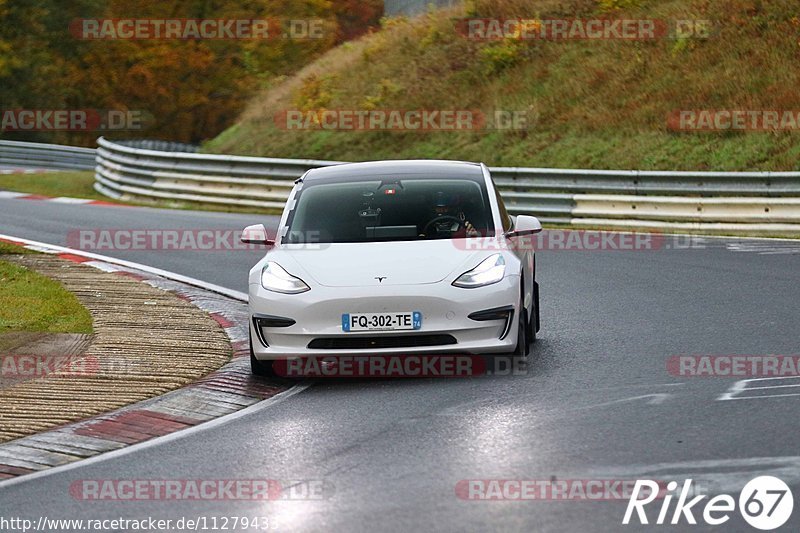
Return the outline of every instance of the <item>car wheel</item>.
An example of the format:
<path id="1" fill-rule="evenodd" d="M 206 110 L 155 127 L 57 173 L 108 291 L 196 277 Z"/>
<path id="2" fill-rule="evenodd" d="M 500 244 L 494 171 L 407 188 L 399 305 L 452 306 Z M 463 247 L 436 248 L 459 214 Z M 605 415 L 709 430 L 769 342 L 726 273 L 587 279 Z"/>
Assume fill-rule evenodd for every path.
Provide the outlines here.
<path id="1" fill-rule="evenodd" d="M 250 354 L 250 362 L 251 372 L 253 375 L 265 377 L 276 377 L 271 361 L 259 361 L 255 356 L 252 344 L 252 340 L 251 336 L 249 340 Z"/>

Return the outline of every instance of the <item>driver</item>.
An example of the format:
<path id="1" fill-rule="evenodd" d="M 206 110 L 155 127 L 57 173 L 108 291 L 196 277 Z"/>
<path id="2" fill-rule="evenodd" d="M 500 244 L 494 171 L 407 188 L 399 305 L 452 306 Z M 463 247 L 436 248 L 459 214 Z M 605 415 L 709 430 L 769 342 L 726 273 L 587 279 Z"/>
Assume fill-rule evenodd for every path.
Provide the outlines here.
<path id="1" fill-rule="evenodd" d="M 468 237 L 480 236 L 478 232 L 471 222 L 467 220 L 465 215 L 460 205 L 460 196 L 453 194 L 447 194 L 440 191 L 436 193 L 436 199 L 433 211 L 433 221 L 432 228 L 436 234 L 447 233 L 457 233 L 462 226 Z"/>

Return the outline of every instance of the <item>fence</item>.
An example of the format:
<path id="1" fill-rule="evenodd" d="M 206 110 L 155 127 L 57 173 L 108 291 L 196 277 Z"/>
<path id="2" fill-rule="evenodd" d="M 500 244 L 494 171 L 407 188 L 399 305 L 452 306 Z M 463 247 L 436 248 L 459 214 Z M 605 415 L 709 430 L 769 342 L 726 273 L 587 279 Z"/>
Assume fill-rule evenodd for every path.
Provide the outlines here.
<path id="1" fill-rule="evenodd" d="M 580 227 L 643 228 L 662 230 L 800 236 L 800 172 L 712 172 L 612 171 L 498 167 L 490 169 L 511 213 L 536 215 L 544 222 Z M 0 166 L 65 170 L 95 169 L 95 190 L 112 198 L 138 200 L 161 199 L 223 207 L 232 206 L 260 209 L 281 209 L 295 179 L 309 169 L 342 163 L 335 161 L 305 160 L 198 154 L 194 145 L 146 140 L 115 142 L 100 137 L 97 150 L 57 145 L 9 141 L 0 141 Z"/>
<path id="2" fill-rule="evenodd" d="M 0 165 L 10 167 L 66 170 L 89 170 L 94 168 L 96 153 L 95 149 L 49 144 L 0 140 Z"/>
<path id="3" fill-rule="evenodd" d="M 733 233 L 800 234 L 800 172 L 711 172 L 611 171 L 497 167 L 490 170 L 511 212 L 537 215 L 543 222 L 581 226 L 628 227 Z M 157 198 L 224 206 L 263 208 L 282 208 L 295 179 L 309 169 L 342 163 L 335 161 L 302 160 L 202 154 L 137 148 L 126 143 L 112 142 L 101 137 L 98 141 L 95 189 L 111 197 Z"/>

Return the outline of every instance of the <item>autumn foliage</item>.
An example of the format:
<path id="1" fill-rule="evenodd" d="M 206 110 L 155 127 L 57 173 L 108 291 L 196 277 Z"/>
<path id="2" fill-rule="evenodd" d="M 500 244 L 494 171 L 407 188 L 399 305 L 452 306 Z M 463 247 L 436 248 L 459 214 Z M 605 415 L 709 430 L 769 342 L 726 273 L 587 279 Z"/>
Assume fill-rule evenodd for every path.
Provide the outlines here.
<path id="1" fill-rule="evenodd" d="M 286 0 L 179 0 L 168 2 L 160 0 L 74 0 L 67 2 L 56 0 L 0 0 L 0 109 L 68 109 L 137 110 L 145 117 L 144 129 L 117 133 L 116 137 L 141 137 L 193 142 L 213 137 L 234 122 L 248 100 L 257 91 L 270 87 L 344 40 L 360 36 L 376 24 L 382 13 L 382 2 L 373 0 L 305 0 L 301 2 Z M 325 21 L 325 30 L 320 38 L 308 39 L 279 38 L 270 39 L 184 40 L 132 40 L 116 39 L 88 40 L 76 38 L 69 29 L 79 19 L 129 19 L 320 19 Z M 92 145 L 98 133 L 41 132 L 5 133 L 1 137 Z"/>

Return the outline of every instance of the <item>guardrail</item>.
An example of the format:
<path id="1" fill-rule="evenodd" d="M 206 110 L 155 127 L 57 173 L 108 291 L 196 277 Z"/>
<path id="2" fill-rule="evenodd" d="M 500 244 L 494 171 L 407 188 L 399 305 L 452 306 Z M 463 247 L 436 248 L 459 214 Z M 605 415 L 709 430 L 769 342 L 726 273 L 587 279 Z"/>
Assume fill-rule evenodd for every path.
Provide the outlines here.
<path id="1" fill-rule="evenodd" d="M 388 17 L 393 16 L 413 16 L 425 13 L 433 7 L 439 9 L 453 7 L 461 3 L 461 0 L 384 0 L 384 15 Z"/>
<path id="2" fill-rule="evenodd" d="M 95 189 L 104 194 L 113 197 L 125 196 L 134 198 L 165 199 L 220 205 L 277 209 L 282 208 L 295 179 L 309 169 L 339 163 L 331 161 L 301 160 L 201 154 L 182 152 L 169 152 L 137 148 L 121 143 L 115 143 L 101 137 L 98 141 Z"/>
<path id="3" fill-rule="evenodd" d="M 537 215 L 543 222 L 566 224 L 579 227 L 639 228 L 676 231 L 800 236 L 800 172 L 714 172 L 614 171 L 498 167 L 490 169 L 511 213 Z M 135 200 L 162 199 L 211 205 L 269 209 L 282 208 L 295 179 L 309 169 L 343 163 L 332 161 L 198 154 L 192 145 L 159 141 L 136 141 L 114 142 L 100 137 L 97 150 L 51 145 L 0 141 L 0 165 L 37 166 L 51 168 L 95 168 L 95 190 L 109 197 Z M 96 167 L 88 161 L 96 155 Z"/>
<path id="4" fill-rule="evenodd" d="M 596 226 L 623 228 L 641 227 L 663 230 L 731 233 L 800 235 L 800 172 L 711 172 L 611 171 L 497 167 L 490 169 L 511 212 L 534 214 L 544 222 L 586 227 Z M 342 162 L 217 155 L 143 149 L 99 138 L 95 189 L 111 197 L 158 198 L 220 205 L 265 208 L 282 208 L 295 179 L 311 168 L 333 165 Z"/>
<path id="5" fill-rule="evenodd" d="M 95 149 L 51 144 L 0 140 L 0 165 L 13 168 L 29 168 L 67 170 L 90 170 L 94 168 L 96 153 Z"/>

